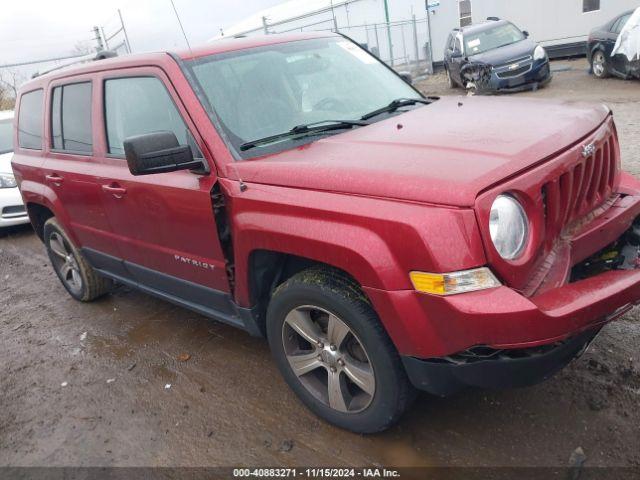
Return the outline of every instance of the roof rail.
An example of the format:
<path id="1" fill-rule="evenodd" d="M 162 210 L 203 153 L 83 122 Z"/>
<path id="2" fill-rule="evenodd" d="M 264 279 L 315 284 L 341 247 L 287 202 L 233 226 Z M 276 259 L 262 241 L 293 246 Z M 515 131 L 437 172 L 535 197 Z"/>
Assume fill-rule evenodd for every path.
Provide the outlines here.
<path id="1" fill-rule="evenodd" d="M 500 21 L 500 18 L 495 16 L 489 16 L 491 17 L 487 17 L 487 21 Z"/>
<path id="2" fill-rule="evenodd" d="M 105 59 L 117 57 L 118 55 L 117 51 L 113 50 L 104 50 L 99 52 L 98 52 L 94 58 L 91 60 L 96 61 L 103 60 Z"/>
<path id="3" fill-rule="evenodd" d="M 33 74 L 31 78 L 34 79 L 43 75 L 71 66 L 91 61 L 97 61 L 104 60 L 110 58 L 117 57 L 118 53 L 115 51 L 108 50 L 104 50 L 93 54 L 89 54 L 82 57 L 72 62 L 66 63 L 41 72 L 37 72 Z"/>

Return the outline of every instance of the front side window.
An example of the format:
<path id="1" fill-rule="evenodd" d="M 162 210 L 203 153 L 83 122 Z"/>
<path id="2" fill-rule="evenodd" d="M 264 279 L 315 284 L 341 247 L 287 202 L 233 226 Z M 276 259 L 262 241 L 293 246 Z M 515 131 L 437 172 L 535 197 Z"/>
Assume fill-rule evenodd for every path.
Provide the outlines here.
<path id="1" fill-rule="evenodd" d="M 105 80 L 105 116 L 109 153 L 117 155 L 124 155 L 123 140 L 133 136 L 156 132 L 165 131 L 173 132 L 181 145 L 191 145 L 195 158 L 202 158 L 202 154 L 198 150 L 178 110 L 164 85 L 157 77 L 128 77 L 124 78 Z"/>
<path id="2" fill-rule="evenodd" d="M 454 53 L 459 55 L 463 54 L 462 43 L 462 35 L 458 33 L 454 39 Z"/>
<path id="3" fill-rule="evenodd" d="M 18 141 L 21 148 L 40 150 L 42 149 L 43 105 L 43 90 L 39 89 L 22 95 L 19 108 L 18 131 Z"/>
<path id="4" fill-rule="evenodd" d="M 464 41 L 466 54 L 470 56 L 482 53 L 494 49 L 498 48 L 524 40 L 525 36 L 516 26 L 510 23 L 505 23 L 474 33 L 465 33 Z"/>
<path id="5" fill-rule="evenodd" d="M 13 138 L 12 119 L 6 119 L 4 120 L 0 120 L 0 154 L 9 153 L 13 151 Z"/>
<path id="6" fill-rule="evenodd" d="M 588 12 L 600 10 L 600 0 L 583 0 L 583 12 L 586 13 Z"/>
<path id="7" fill-rule="evenodd" d="M 52 136 L 52 147 L 57 150 L 82 153 L 92 153 L 92 119 L 91 112 L 92 86 L 90 82 L 84 82 L 54 88 L 52 98 L 51 128 Z"/>
<path id="8" fill-rule="evenodd" d="M 228 142 L 238 151 L 243 143 L 287 132 L 296 126 L 332 120 L 358 120 L 367 113 L 380 108 L 399 98 L 421 98 L 419 94 L 372 55 L 351 42 L 341 38 L 324 38 L 278 44 L 246 50 L 204 57 L 186 62 L 196 83 L 196 90 L 204 93 L 204 105 L 219 124 Z M 263 148 L 239 153 L 243 159 L 281 150 L 319 139 L 315 137 L 302 142 L 292 139 Z"/>

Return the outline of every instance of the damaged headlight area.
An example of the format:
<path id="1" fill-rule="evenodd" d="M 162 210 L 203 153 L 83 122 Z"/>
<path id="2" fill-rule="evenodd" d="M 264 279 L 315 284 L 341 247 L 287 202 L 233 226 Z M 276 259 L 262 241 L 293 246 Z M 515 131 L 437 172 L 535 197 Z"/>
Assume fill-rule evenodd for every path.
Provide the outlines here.
<path id="1" fill-rule="evenodd" d="M 465 88 L 471 92 L 477 94 L 488 93 L 492 91 L 492 66 L 488 64 L 480 62 L 471 62 L 461 67 L 461 75 Z"/>
<path id="2" fill-rule="evenodd" d="M 637 218 L 630 229 L 616 241 L 573 267 L 571 271 L 570 282 L 575 282 L 581 280 L 612 270 L 632 270 L 640 268 L 640 218 Z"/>
<path id="3" fill-rule="evenodd" d="M 0 173 L 0 188 L 13 188 L 17 186 L 17 183 L 13 174 L 7 173 Z"/>

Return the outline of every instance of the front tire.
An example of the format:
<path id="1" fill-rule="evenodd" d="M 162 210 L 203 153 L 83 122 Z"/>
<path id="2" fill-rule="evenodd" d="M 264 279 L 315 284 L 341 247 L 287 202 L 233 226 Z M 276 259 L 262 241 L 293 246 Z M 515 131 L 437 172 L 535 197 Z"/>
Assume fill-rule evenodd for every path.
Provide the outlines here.
<path id="1" fill-rule="evenodd" d="M 372 433 L 384 430 L 397 422 L 414 397 L 414 392 L 403 368 L 398 354 L 366 297 L 352 281 L 338 272 L 323 268 L 311 268 L 295 275 L 277 288 L 268 307 L 267 318 L 267 334 L 271 350 L 278 367 L 286 381 L 306 406 L 318 416 L 337 426 L 358 433 Z"/>
<path id="2" fill-rule="evenodd" d="M 97 274 L 87 261 L 80 251 L 73 243 L 55 217 L 48 219 L 44 226 L 44 240 L 47 252 L 55 272 L 65 288 L 74 299 L 84 302 L 90 302 L 108 293 L 114 286 L 112 281 Z"/>
<path id="3" fill-rule="evenodd" d="M 601 50 L 597 50 L 593 55 L 591 62 L 591 69 L 594 76 L 600 79 L 607 78 L 609 75 L 608 70 L 608 66 L 606 57 L 605 53 Z"/>
<path id="4" fill-rule="evenodd" d="M 445 68 L 445 70 L 447 78 L 448 87 L 451 89 L 456 89 L 459 87 L 458 86 L 451 75 L 451 74 L 448 68 Z"/>

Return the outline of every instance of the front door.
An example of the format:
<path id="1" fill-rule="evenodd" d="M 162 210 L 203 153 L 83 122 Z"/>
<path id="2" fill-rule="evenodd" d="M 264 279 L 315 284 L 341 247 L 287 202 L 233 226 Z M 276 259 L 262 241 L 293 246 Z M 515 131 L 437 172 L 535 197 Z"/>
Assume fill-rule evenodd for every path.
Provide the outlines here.
<path id="1" fill-rule="evenodd" d="M 108 217 L 127 268 L 141 286 L 165 293 L 186 302 L 201 305 L 215 311 L 229 310 L 229 284 L 224 256 L 219 242 L 213 210 L 211 194 L 216 178 L 214 171 L 207 175 L 181 171 L 136 177 L 131 174 L 124 157 L 123 140 L 131 136 L 160 131 L 172 131 L 181 144 L 190 144 L 195 155 L 214 165 L 202 154 L 203 145 L 182 104 L 160 68 L 145 68 L 111 73 L 101 82 L 104 110 L 104 126 L 106 149 L 103 161 L 109 165 L 102 179 L 103 196 Z"/>
<path id="2" fill-rule="evenodd" d="M 461 69 L 463 65 L 466 61 L 463 56 L 462 34 L 458 33 L 453 36 L 453 49 L 451 53 L 450 72 L 451 75 L 454 80 L 464 87 L 465 83 L 461 75 Z"/>

